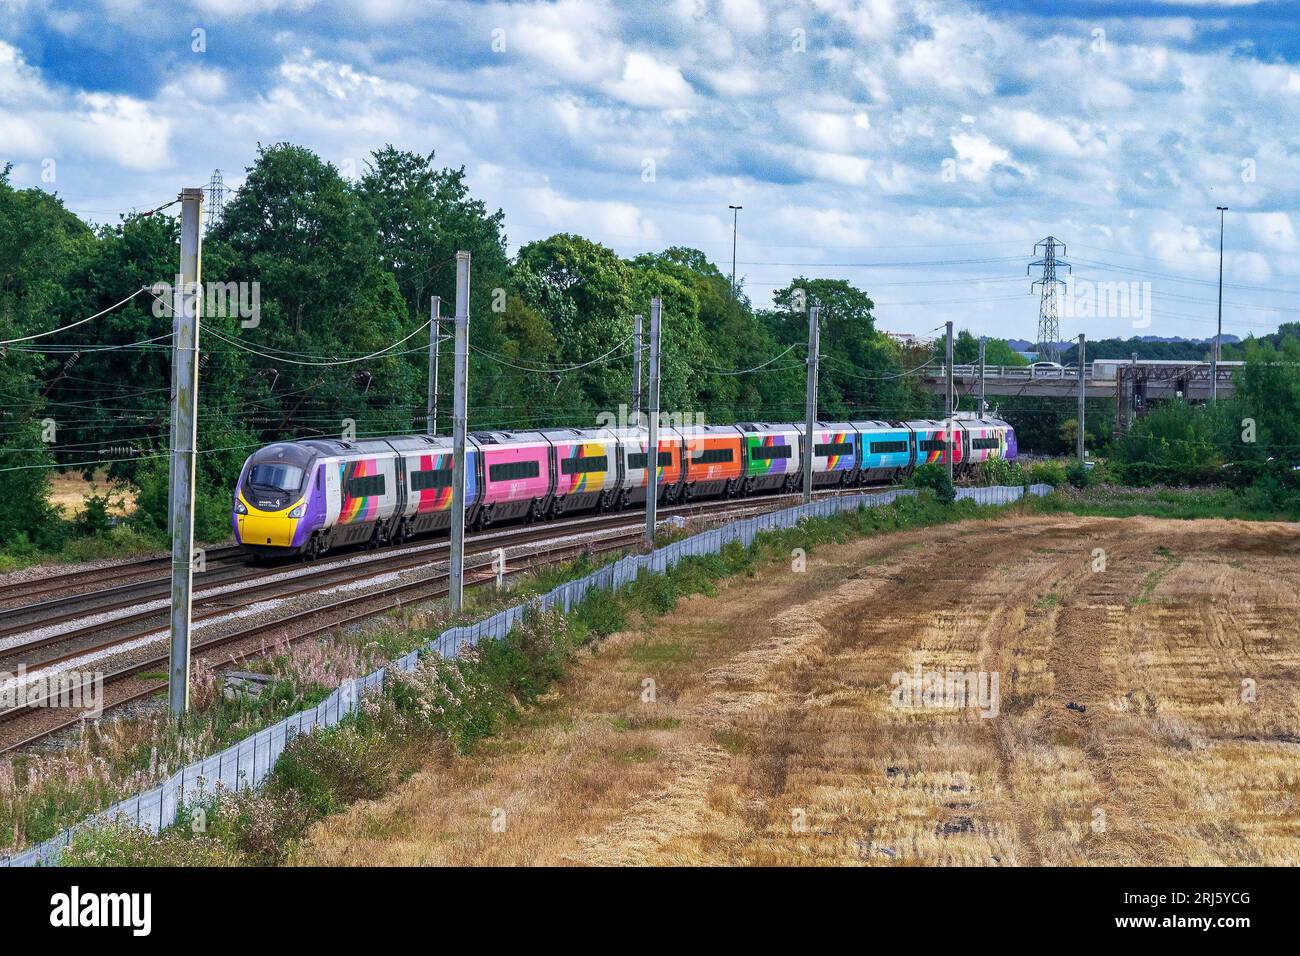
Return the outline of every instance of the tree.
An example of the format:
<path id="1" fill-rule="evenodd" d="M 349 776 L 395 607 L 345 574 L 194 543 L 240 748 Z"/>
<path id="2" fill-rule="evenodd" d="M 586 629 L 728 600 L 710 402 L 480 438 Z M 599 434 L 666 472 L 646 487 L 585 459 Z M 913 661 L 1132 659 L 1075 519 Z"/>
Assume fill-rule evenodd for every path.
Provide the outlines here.
<path id="1" fill-rule="evenodd" d="M 909 417 L 932 404 L 916 377 L 901 368 L 901 350 L 897 343 L 875 330 L 871 297 L 844 280 L 797 278 L 773 295 L 779 309 L 765 316 L 778 341 L 796 346 L 794 352 L 804 359 L 798 343 L 807 341 L 807 305 L 819 304 L 821 308 L 819 410 L 826 419 L 873 419 L 894 420 Z M 802 402 L 788 414 L 801 419 Z"/>
<path id="2" fill-rule="evenodd" d="M 1005 339 L 995 338 L 987 338 L 985 345 L 985 363 L 990 366 L 1026 366 L 1029 362 L 1025 357 L 1014 351 Z M 979 360 L 979 339 L 969 331 L 963 329 L 958 332 L 954 342 L 954 365 L 977 365 Z M 946 346 L 942 339 L 936 343 L 936 356 L 941 363 L 946 358 Z"/>
<path id="3" fill-rule="evenodd" d="M 89 229 L 64 208 L 60 200 L 39 190 L 14 190 L 9 183 L 10 164 L 0 168 L 0 339 L 9 340 L 55 328 L 70 308 L 66 279 L 78 255 L 94 240 Z M 20 540 L 39 541 L 54 528 L 54 512 L 46 498 L 54 451 L 67 437 L 73 407 L 50 404 L 42 394 L 37 381 L 47 374 L 39 352 L 42 343 L 16 343 L 0 350 L 0 469 L 6 489 L 4 508 L 0 508 L 0 545 L 11 545 Z M 66 363 L 69 357 L 61 356 L 47 364 Z"/>

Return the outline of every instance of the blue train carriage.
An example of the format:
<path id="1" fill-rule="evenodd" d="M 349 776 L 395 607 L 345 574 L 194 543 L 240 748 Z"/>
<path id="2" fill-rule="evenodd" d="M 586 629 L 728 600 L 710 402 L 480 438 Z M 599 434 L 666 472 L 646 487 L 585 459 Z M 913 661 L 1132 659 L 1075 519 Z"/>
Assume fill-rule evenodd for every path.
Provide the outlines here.
<path id="1" fill-rule="evenodd" d="M 916 444 L 914 431 L 907 423 L 899 421 L 861 421 L 851 423 L 858 434 L 858 479 L 861 484 L 882 481 L 889 481 L 910 474 L 915 464 Z"/>
<path id="2" fill-rule="evenodd" d="M 826 487 L 852 484 L 856 479 L 858 457 L 857 434 L 852 424 L 845 422 L 825 422 L 817 421 L 814 426 L 812 434 L 813 448 L 812 460 L 813 482 L 814 487 Z"/>
<path id="3" fill-rule="evenodd" d="M 951 437 L 948 430 L 949 426 L 947 420 L 915 420 L 904 423 L 912 430 L 915 449 L 914 464 L 947 464 L 950 454 L 954 467 L 954 472 L 960 470 L 964 459 L 964 442 L 962 429 L 959 421 L 954 419 Z"/>
<path id="4" fill-rule="evenodd" d="M 792 425 L 761 422 L 746 422 L 735 426 L 742 436 L 743 469 L 740 491 L 743 496 L 780 490 L 793 491 L 799 486 L 801 430 Z"/>

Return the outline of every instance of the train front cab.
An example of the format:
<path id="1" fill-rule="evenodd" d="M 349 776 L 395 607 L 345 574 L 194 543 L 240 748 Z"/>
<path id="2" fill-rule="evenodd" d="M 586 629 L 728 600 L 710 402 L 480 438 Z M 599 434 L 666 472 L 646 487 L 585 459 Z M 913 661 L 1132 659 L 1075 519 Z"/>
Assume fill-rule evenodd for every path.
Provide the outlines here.
<path id="1" fill-rule="evenodd" d="M 282 442 L 257 450 L 246 460 L 237 484 L 232 517 L 232 526 L 236 542 L 256 556 L 296 555 L 303 547 L 310 532 L 307 500 L 316 458 L 314 451 L 291 442 Z"/>

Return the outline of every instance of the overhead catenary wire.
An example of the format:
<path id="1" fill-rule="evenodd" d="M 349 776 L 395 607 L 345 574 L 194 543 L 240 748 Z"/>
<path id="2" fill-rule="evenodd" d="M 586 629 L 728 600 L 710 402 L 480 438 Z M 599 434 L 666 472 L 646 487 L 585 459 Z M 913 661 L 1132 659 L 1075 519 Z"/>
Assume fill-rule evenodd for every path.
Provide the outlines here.
<path id="1" fill-rule="evenodd" d="M 204 330 L 209 334 L 240 350 L 257 355 L 270 361 L 285 362 L 295 365 L 314 367 L 335 367 L 353 364 L 389 354 L 398 346 L 404 343 L 428 327 L 430 322 L 426 321 L 399 340 L 384 348 L 365 355 L 346 359 L 334 359 L 323 361 L 306 361 L 268 353 L 230 338 L 211 328 Z"/>
<path id="2" fill-rule="evenodd" d="M 564 366 L 542 366 L 532 367 L 516 364 L 494 352 L 475 346 L 470 347 L 472 351 L 489 358 L 490 360 L 519 370 L 538 373 L 549 374 L 570 372 L 591 366 L 611 357 L 617 350 L 629 343 L 634 336 L 628 335 L 603 354 L 585 362 Z M 614 357 L 621 358 L 629 357 L 632 353 L 628 352 Z"/>
<path id="3" fill-rule="evenodd" d="M 0 340 L 0 347 L 42 338 L 57 334 L 90 322 L 103 316 L 126 304 L 148 289 L 148 287 L 141 287 L 120 301 L 90 316 L 54 329 L 29 335 L 6 340 Z"/>

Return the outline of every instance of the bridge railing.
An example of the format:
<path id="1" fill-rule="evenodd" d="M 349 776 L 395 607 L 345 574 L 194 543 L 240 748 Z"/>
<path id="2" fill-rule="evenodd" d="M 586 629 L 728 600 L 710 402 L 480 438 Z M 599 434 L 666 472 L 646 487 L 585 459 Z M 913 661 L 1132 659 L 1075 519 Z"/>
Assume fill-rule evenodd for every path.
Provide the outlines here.
<path id="1" fill-rule="evenodd" d="M 985 365 L 985 379 L 1010 380 L 1077 380 L 1078 373 L 1077 366 L 1058 368 L 1035 368 L 1028 366 Z M 980 367 L 976 364 L 953 364 L 953 377 L 964 380 L 978 380 Z M 1100 374 L 1100 380 L 1113 381 L 1113 366 L 1104 366 L 1095 372 L 1093 363 L 1086 363 L 1084 368 L 1086 380 L 1093 380 Z M 947 372 L 947 365 L 932 366 L 927 377 L 937 380 L 945 379 Z"/>

